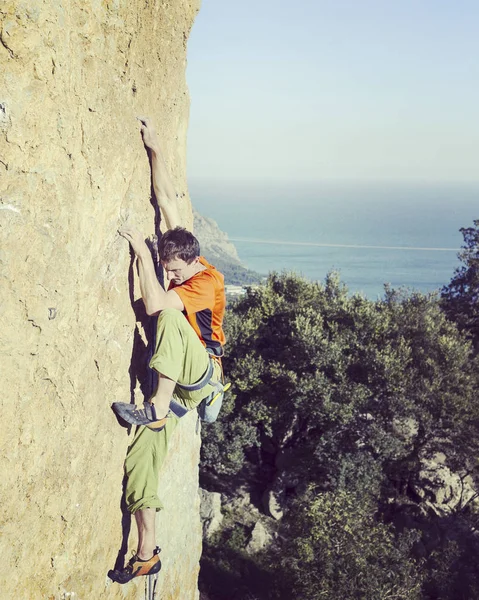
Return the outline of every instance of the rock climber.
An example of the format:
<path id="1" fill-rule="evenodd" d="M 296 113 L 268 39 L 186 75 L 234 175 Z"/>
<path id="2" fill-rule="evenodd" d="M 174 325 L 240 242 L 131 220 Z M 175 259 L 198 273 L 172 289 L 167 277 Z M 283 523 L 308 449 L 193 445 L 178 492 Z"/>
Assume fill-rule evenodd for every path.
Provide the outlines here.
<path id="1" fill-rule="evenodd" d="M 222 324 L 226 304 L 223 275 L 200 255 L 199 243 L 192 233 L 181 227 L 177 197 L 166 166 L 155 129 L 148 118 L 140 118 L 143 141 L 150 154 L 154 193 L 168 228 L 158 244 L 158 254 L 169 284 L 166 292 L 158 282 L 151 253 L 141 233 L 131 228 L 126 228 L 119 232 L 130 244 L 136 257 L 141 292 L 147 315 L 158 315 L 155 353 L 148 365 L 158 373 L 158 384 L 152 396 L 141 408 L 129 403 L 115 403 L 112 408 L 124 420 L 138 427 L 125 459 L 126 490 L 125 497 L 128 510 L 134 515 L 138 531 L 138 545 L 136 553 L 123 570 L 114 572 L 114 580 L 123 584 L 135 577 L 159 572 L 161 565 L 155 532 L 156 512 L 163 508 L 158 495 L 159 471 L 167 453 L 169 439 L 183 413 L 195 408 L 216 390 L 215 385 L 222 377 L 220 360 L 225 339 Z"/>

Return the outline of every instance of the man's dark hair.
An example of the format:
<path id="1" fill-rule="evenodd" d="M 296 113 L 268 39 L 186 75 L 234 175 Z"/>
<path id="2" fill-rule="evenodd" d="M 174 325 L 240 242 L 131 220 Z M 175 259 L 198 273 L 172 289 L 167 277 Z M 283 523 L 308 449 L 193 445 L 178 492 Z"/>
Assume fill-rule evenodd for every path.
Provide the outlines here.
<path id="1" fill-rule="evenodd" d="M 174 259 L 180 259 L 189 264 L 197 257 L 200 256 L 200 246 L 198 241 L 194 235 L 183 227 L 176 227 L 175 229 L 169 230 L 163 234 L 160 240 L 158 249 L 161 262 L 168 262 Z"/>

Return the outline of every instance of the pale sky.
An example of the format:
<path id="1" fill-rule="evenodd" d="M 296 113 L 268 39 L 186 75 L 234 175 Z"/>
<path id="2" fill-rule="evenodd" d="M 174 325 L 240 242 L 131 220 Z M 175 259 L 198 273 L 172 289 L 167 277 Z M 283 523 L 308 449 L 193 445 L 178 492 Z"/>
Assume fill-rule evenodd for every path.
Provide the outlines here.
<path id="1" fill-rule="evenodd" d="M 264 0 L 204 0 L 188 43 L 188 83 L 192 100 L 188 138 L 188 171 L 190 179 L 305 181 L 328 179 L 363 179 L 479 181 L 479 1 L 473 0 Z"/>

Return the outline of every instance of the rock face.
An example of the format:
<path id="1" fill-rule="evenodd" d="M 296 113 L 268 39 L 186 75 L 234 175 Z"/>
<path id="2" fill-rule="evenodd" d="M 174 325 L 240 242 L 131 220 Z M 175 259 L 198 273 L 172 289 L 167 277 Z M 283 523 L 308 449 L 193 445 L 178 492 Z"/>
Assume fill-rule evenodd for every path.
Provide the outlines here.
<path id="1" fill-rule="evenodd" d="M 22 1 L 4 0 L 0 9 L 0 226 L 1 232 L 0 267 L 2 293 L 0 335 L 2 358 L 0 532 L 0 595 L 5 598 L 62 599 L 144 598 L 143 580 L 122 587 L 107 580 L 106 573 L 114 564 L 123 541 L 121 515 L 122 463 L 131 437 L 118 424 L 109 406 L 115 401 L 144 400 L 139 385 L 147 386 L 145 341 L 150 329 L 132 303 L 140 294 L 131 266 L 128 244 L 116 233 L 124 222 L 134 224 L 147 234 L 154 231 L 154 211 L 150 203 L 150 169 L 135 115 L 151 115 L 163 142 L 164 152 L 183 205 L 183 216 L 193 223 L 185 179 L 185 146 L 189 102 L 185 81 L 186 42 L 200 0 L 94 0 Z M 187 415 L 175 435 L 160 484 L 165 509 L 159 516 L 159 538 L 164 566 L 159 578 L 158 595 L 163 600 L 197 599 L 198 562 L 201 550 L 197 470 L 200 440 L 195 434 L 195 416 Z M 129 547 L 136 545 L 132 534 Z"/>

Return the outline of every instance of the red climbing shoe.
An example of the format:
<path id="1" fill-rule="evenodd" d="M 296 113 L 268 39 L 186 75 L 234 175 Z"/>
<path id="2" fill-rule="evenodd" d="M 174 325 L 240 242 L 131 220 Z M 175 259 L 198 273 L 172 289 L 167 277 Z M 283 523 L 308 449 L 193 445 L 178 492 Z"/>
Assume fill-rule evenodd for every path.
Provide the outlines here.
<path id="1" fill-rule="evenodd" d="M 147 560 L 142 560 L 135 554 L 130 560 L 123 570 L 110 571 L 109 574 L 110 579 L 120 584 L 124 584 L 136 577 L 157 574 L 161 569 L 161 563 L 159 555 L 160 551 L 160 547 L 157 547 L 154 552 L 153 556 Z"/>

